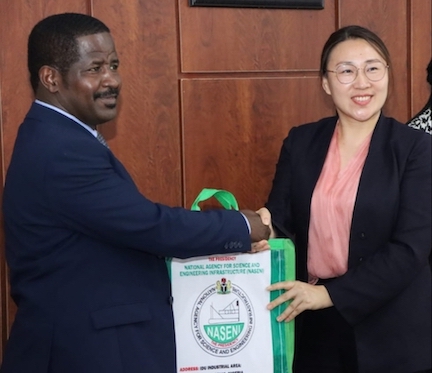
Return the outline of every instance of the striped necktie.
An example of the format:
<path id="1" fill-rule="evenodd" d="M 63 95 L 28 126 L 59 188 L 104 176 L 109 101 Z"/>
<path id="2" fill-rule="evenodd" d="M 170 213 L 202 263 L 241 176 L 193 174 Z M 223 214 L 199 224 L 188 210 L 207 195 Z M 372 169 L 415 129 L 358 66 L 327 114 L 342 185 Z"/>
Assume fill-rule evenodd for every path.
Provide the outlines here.
<path id="1" fill-rule="evenodd" d="M 97 138 L 99 142 L 108 148 L 109 148 L 107 143 L 103 136 L 98 132 L 97 133 Z"/>

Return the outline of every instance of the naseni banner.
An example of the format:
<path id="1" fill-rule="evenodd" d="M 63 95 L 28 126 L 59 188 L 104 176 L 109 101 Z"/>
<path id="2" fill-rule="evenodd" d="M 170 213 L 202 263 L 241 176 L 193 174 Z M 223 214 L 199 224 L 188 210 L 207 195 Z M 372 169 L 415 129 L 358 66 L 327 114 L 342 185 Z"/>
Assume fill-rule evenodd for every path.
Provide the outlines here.
<path id="1" fill-rule="evenodd" d="M 271 283 L 294 278 L 294 247 L 289 239 L 270 239 L 272 250 L 253 254 L 242 254 L 193 258 L 184 260 L 174 259 L 168 262 L 171 274 L 177 351 L 177 372 L 250 373 L 258 372 L 273 373 L 290 373 L 294 346 L 294 323 L 279 323 L 275 320 L 282 306 L 270 312 L 266 309 L 266 305 L 279 294 L 270 293 L 264 289 Z"/>

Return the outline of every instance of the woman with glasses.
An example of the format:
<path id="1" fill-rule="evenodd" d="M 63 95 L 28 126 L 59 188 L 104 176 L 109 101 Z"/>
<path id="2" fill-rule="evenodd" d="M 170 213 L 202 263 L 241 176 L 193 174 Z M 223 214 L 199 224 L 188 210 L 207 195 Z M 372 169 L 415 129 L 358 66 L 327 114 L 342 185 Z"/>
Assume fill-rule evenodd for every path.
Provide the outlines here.
<path id="1" fill-rule="evenodd" d="M 370 30 L 357 26 L 347 26 L 331 34 L 323 49 L 320 68 L 323 90 L 332 98 L 336 112 L 335 116 L 293 128 L 283 143 L 268 201 L 259 212 L 263 218 L 271 220 L 274 237 L 287 232 L 295 237 L 298 281 L 277 283 L 270 286 L 268 291 L 283 290 L 282 294 L 268 305 L 268 310 L 286 302 L 277 320 L 282 323 L 296 319 L 295 373 L 363 373 L 400 373 L 431 372 L 431 272 L 428 261 L 431 244 L 431 137 L 383 115 L 382 108 L 387 99 L 391 68 L 389 52 L 381 39 Z"/>

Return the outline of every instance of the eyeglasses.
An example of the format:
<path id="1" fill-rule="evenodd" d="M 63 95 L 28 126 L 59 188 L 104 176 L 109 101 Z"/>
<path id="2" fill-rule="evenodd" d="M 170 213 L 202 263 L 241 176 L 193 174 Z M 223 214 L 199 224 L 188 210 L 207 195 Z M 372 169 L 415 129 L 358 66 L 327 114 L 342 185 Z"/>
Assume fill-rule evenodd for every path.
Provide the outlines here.
<path id="1" fill-rule="evenodd" d="M 353 82 L 357 78 L 359 70 L 363 70 L 366 77 L 371 81 L 375 82 L 379 81 L 384 78 L 386 72 L 389 67 L 388 65 L 385 65 L 381 62 L 377 61 L 375 62 L 367 63 L 363 68 L 359 68 L 351 64 L 344 64 L 340 65 L 334 70 L 326 70 L 326 72 L 330 72 L 335 73 L 337 78 L 340 83 L 344 84 L 348 84 Z"/>

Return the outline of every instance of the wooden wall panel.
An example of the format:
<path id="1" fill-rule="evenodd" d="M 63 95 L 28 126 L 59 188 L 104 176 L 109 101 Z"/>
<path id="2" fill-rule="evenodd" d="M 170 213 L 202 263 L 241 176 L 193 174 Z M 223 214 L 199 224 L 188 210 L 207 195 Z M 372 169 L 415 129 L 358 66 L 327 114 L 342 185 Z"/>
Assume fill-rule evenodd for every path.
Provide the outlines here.
<path id="1" fill-rule="evenodd" d="M 427 64 L 431 57 L 432 39 L 431 29 L 432 19 L 431 0 L 399 0 L 385 1 L 363 0 L 361 6 L 354 2 L 339 0 L 340 27 L 349 24 L 359 24 L 369 28 L 378 34 L 386 44 L 392 57 L 394 85 L 385 108 L 385 112 L 399 120 L 405 122 L 424 106 L 428 97 L 425 71 Z"/>
<path id="2" fill-rule="evenodd" d="M 325 0 L 325 10 L 258 9 L 209 8 L 201 7 L 188 7 L 188 0 L 179 0 L 179 13 L 181 52 L 181 72 L 263 71 L 264 72 L 294 70 L 318 70 L 320 50 L 327 37 L 335 29 L 335 21 L 334 0 Z"/>
<path id="3" fill-rule="evenodd" d="M 29 81 L 29 76 L 27 66 L 27 38 L 33 26 L 41 19 L 51 14 L 62 12 L 75 12 L 88 13 L 90 0 L 79 0 L 72 2 L 65 0 L 54 0 L 41 2 L 28 0 L 26 1 L 0 1 L 0 24 L 1 58 L 0 85 L 3 93 L 2 98 L 2 110 L 1 125 L 3 133 L 3 144 L 4 164 L 6 168 L 9 163 L 18 127 L 30 106 L 33 97 Z"/>
<path id="4" fill-rule="evenodd" d="M 120 3 L 113 0 L 93 0 L 94 15 L 104 21 L 110 28 L 115 40 L 120 60 L 120 70 L 123 80 L 120 111 L 115 122 L 102 125 L 100 129 L 108 140 L 109 145 L 131 174 L 142 193 L 152 200 L 171 205 L 179 205 L 182 201 L 181 179 L 179 93 L 177 77 L 177 49 L 176 4 L 170 0 L 148 1 L 129 1 Z"/>
<path id="5" fill-rule="evenodd" d="M 257 209 L 262 207 L 270 190 L 277 160 L 282 142 L 291 127 L 332 115 L 334 109 L 325 102 L 326 98 L 318 78 L 312 78 L 194 79 L 182 81 L 184 164 L 186 205 L 190 206 L 198 193 L 204 187 L 225 189 L 234 193 L 241 208 Z M 298 110 L 298 108 L 307 108 L 307 110 Z"/>
<path id="6" fill-rule="evenodd" d="M 410 93 L 407 97 L 409 102 L 409 119 L 416 114 L 423 108 L 430 97 L 431 92 L 430 87 L 426 80 L 427 74 L 426 68 L 432 57 L 432 2 L 429 0 L 412 0 L 410 3 L 409 23 L 410 29 L 410 38 L 408 48 L 409 57 L 408 70 L 410 77 Z"/>
<path id="7" fill-rule="evenodd" d="M 406 98 L 408 94 L 409 87 L 407 83 L 408 75 L 407 65 L 408 57 L 407 51 L 408 39 L 408 27 L 407 23 L 408 15 L 408 2 L 404 0 L 381 1 L 367 0 L 363 0 L 361 6 L 356 2 L 340 1 L 340 26 L 344 26 L 350 24 L 358 24 L 368 28 L 377 33 L 385 43 L 389 51 L 392 58 L 393 68 L 391 72 L 394 79 L 394 84 L 390 92 L 389 98 L 385 107 L 385 113 L 403 122 L 407 121 L 409 114 L 409 109 Z"/>

